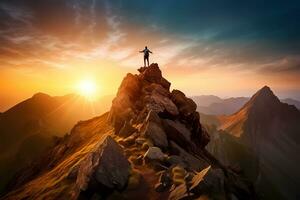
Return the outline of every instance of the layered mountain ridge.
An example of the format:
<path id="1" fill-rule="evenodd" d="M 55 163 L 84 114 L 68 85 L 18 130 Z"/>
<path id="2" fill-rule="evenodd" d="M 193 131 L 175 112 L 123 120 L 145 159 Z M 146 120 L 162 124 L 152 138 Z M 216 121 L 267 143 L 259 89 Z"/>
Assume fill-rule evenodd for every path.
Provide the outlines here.
<path id="1" fill-rule="evenodd" d="M 255 94 L 251 98 L 239 111 L 229 116 L 223 116 L 219 117 L 219 127 L 220 131 L 213 133 L 212 139 L 208 149 L 218 158 L 227 165 L 236 166 L 243 170 L 247 177 L 253 180 L 263 199 L 298 199 L 299 195 L 297 187 L 300 175 L 297 168 L 297 163 L 300 161 L 298 156 L 300 137 L 299 138 L 300 129 L 299 125 L 300 119 L 300 112 L 295 106 L 280 102 L 269 87 L 265 86 Z"/>
<path id="2" fill-rule="evenodd" d="M 197 111 L 205 115 L 231 115 L 235 113 L 243 107 L 250 99 L 250 97 L 235 97 L 227 98 L 223 99 L 217 96 L 211 95 L 202 95 L 200 96 L 192 96 L 191 98 L 196 102 L 197 106 Z M 279 100 L 282 101 L 280 102 L 296 106 L 297 109 L 300 110 L 300 102 L 294 99 L 288 98 L 284 98 Z"/>
<path id="3" fill-rule="evenodd" d="M 9 191 L 2 199 L 139 199 L 195 199 L 199 198 L 222 199 L 256 199 L 256 194 L 251 183 L 230 169 L 224 166 L 204 148 L 211 139 L 200 123 L 200 116 L 196 109 L 196 103 L 179 90 L 170 91 L 170 83 L 164 78 L 157 64 L 152 64 L 148 67 L 141 67 L 137 75 L 127 74 L 120 86 L 109 113 L 77 124 L 68 135 L 57 141 L 56 145 L 42 157 L 30 166 L 19 172 L 10 184 Z"/>

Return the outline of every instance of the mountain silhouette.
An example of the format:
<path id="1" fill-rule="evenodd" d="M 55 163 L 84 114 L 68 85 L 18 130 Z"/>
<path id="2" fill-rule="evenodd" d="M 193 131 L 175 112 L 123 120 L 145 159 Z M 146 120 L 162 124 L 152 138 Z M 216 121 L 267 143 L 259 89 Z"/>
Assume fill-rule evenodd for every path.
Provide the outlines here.
<path id="1" fill-rule="evenodd" d="M 256 199 L 256 194 L 251 183 L 244 178 L 225 166 L 220 162 L 205 149 L 210 140 L 209 136 L 199 121 L 199 114 L 196 110 L 196 103 L 179 90 L 170 91 L 171 83 L 164 78 L 157 64 L 152 64 L 148 67 L 143 67 L 138 70 L 139 74 L 127 74 L 123 80 L 113 101 L 110 111 L 98 117 L 77 123 L 72 129 L 71 133 L 58 140 L 55 146 L 48 151 L 39 159 L 26 168 L 19 171 L 11 181 L 3 199 L 137 199 L 194 199 L 207 197 L 214 198 Z"/>
<path id="2" fill-rule="evenodd" d="M 269 87 L 265 86 L 252 96 L 250 100 L 237 112 L 229 116 L 223 116 L 219 117 L 219 129 L 222 129 L 218 133 L 214 133 L 209 148 L 212 153 L 224 163 L 234 166 L 239 166 L 246 173 L 247 177 L 253 180 L 263 199 L 279 199 L 283 198 L 290 199 L 299 199 L 299 192 L 297 188 L 299 181 L 300 174 L 297 165 L 300 161 L 298 156 L 300 139 L 300 128 L 299 124 L 300 120 L 300 112 L 295 106 L 280 102 Z"/>

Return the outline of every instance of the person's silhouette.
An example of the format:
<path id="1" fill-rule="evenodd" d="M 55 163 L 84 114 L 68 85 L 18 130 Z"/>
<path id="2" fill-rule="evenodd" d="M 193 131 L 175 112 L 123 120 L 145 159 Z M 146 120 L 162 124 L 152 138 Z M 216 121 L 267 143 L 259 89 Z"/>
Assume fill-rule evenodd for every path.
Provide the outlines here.
<path id="1" fill-rule="evenodd" d="M 144 53 L 144 66 L 146 66 L 146 60 L 149 67 L 149 53 L 153 53 L 146 47 L 148 46 L 145 46 L 145 49 L 141 51 L 138 52 L 143 53 Z"/>

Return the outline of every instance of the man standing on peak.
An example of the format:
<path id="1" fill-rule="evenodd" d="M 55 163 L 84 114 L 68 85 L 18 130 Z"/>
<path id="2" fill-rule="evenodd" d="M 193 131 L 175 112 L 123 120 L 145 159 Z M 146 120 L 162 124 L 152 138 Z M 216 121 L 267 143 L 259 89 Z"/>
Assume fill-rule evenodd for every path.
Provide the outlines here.
<path id="1" fill-rule="evenodd" d="M 141 51 L 138 52 L 143 53 L 144 53 L 144 66 L 146 66 L 146 60 L 147 62 L 149 67 L 149 53 L 153 53 L 146 47 L 148 46 L 145 46 L 145 49 Z"/>

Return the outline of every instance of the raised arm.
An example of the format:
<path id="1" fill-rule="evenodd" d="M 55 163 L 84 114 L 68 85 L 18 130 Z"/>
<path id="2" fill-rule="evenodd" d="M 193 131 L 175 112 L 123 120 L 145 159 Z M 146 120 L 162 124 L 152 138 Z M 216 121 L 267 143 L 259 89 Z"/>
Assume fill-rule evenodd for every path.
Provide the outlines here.
<path id="1" fill-rule="evenodd" d="M 138 51 L 141 53 L 145 52 L 144 51 L 143 49 L 142 51 Z"/>
<path id="2" fill-rule="evenodd" d="M 152 55 L 153 52 L 149 50 L 149 51 Z"/>

